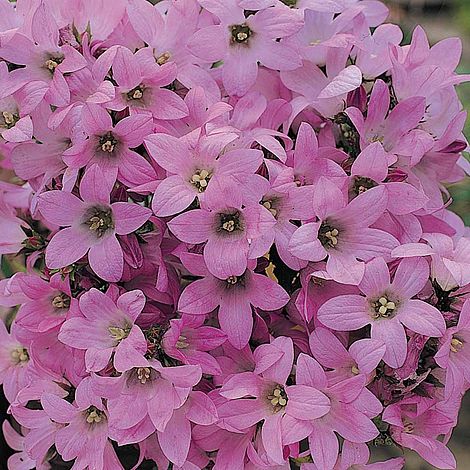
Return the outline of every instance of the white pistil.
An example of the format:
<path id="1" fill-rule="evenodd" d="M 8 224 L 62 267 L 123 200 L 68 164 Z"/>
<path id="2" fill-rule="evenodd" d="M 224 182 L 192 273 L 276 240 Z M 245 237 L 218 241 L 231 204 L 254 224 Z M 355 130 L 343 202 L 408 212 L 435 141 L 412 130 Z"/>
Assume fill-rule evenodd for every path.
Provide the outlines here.
<path id="1" fill-rule="evenodd" d="M 114 151 L 115 147 L 114 143 L 110 140 L 106 140 L 101 146 L 101 149 L 105 152 L 111 153 Z"/>
<path id="2" fill-rule="evenodd" d="M 46 68 L 52 72 L 57 68 L 59 64 L 54 60 L 52 59 L 50 59 L 45 62 Z"/>
<path id="3" fill-rule="evenodd" d="M 102 419 L 100 415 L 96 410 L 92 410 L 92 411 L 88 413 L 88 415 L 86 419 L 87 423 L 91 424 L 95 423 L 99 423 L 103 420 Z"/>
<path id="4" fill-rule="evenodd" d="M 240 32 L 238 33 L 237 34 L 237 40 L 241 42 L 246 41 L 244 40 L 248 39 L 248 34 L 244 32 Z"/>
<path id="5" fill-rule="evenodd" d="M 229 232 L 233 232 L 235 228 L 235 222 L 232 220 L 228 220 L 230 221 L 227 221 L 222 224 L 222 228 L 227 231 Z"/>
<path id="6" fill-rule="evenodd" d="M 89 219 L 90 224 L 90 230 L 95 231 L 104 226 L 105 223 L 103 219 L 97 216 L 94 216 Z"/>
<path id="7" fill-rule="evenodd" d="M 353 365 L 352 369 L 351 367 L 351 371 L 354 375 L 358 375 L 360 372 L 359 367 L 358 369 L 357 365 Z"/>
<path id="8" fill-rule="evenodd" d="M 133 92 L 132 97 L 134 99 L 141 99 L 143 96 L 143 92 L 139 89 L 137 89 Z"/>
<path id="9" fill-rule="evenodd" d="M 163 65 L 169 61 L 171 57 L 171 56 L 170 52 L 166 51 L 156 58 L 156 61 L 158 65 Z"/>
<path id="10" fill-rule="evenodd" d="M 187 338 L 185 336 L 181 335 L 180 335 L 177 342 L 176 341 L 176 345 L 175 345 L 177 349 L 186 349 L 188 346 L 189 348 L 189 342 L 187 342 Z"/>
<path id="11" fill-rule="evenodd" d="M 7 111 L 3 111 L 2 114 L 4 120 L 6 125 L 10 125 L 14 124 L 15 120 L 15 116 L 11 113 Z"/>
<path id="12" fill-rule="evenodd" d="M 287 402 L 287 397 L 283 388 L 280 388 L 280 386 L 276 386 L 271 394 L 267 397 L 271 404 L 274 408 L 274 411 L 277 412 L 281 409 L 286 406 Z"/>
<path id="13" fill-rule="evenodd" d="M 24 348 L 19 347 L 11 351 L 11 356 L 13 360 L 17 363 L 24 363 L 28 361 L 29 360 L 29 356 L 27 350 Z"/>
<path id="14" fill-rule="evenodd" d="M 112 327 L 112 326 L 108 328 L 108 330 L 112 338 L 117 341 L 120 341 L 124 339 L 128 336 L 129 332 L 129 330 L 118 327 Z"/>
<path id="15" fill-rule="evenodd" d="M 325 233 L 325 237 L 329 240 L 332 246 L 336 246 L 338 243 L 338 239 L 339 231 L 336 229 L 332 229 L 334 230 L 328 231 Z"/>
<path id="16" fill-rule="evenodd" d="M 150 378 L 151 374 L 151 372 L 150 368 L 145 368 L 147 367 L 143 368 L 138 368 L 137 373 L 138 378 L 141 384 L 145 384 Z"/>
<path id="17" fill-rule="evenodd" d="M 269 211 L 275 218 L 277 215 L 277 210 L 272 206 L 272 202 L 270 201 L 264 201 L 263 204 L 264 207 L 269 210 Z"/>
<path id="18" fill-rule="evenodd" d="M 382 317 L 387 318 L 391 316 L 396 309 L 396 305 L 394 301 L 389 301 L 387 297 L 382 296 L 374 303 L 374 307 L 375 311 L 374 318 Z"/>
<path id="19" fill-rule="evenodd" d="M 226 279 L 226 282 L 231 285 L 235 285 L 238 281 L 238 280 L 237 276 L 231 276 Z"/>
<path id="20" fill-rule="evenodd" d="M 459 352 L 462 348 L 463 346 L 463 342 L 460 340 L 454 337 L 451 341 L 450 346 L 451 351 L 455 353 Z"/>

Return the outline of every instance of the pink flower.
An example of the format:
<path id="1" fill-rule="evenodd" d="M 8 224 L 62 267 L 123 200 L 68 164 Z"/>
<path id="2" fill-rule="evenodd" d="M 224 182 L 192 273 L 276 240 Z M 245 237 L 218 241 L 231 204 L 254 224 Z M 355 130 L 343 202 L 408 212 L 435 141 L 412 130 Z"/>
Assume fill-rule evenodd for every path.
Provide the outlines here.
<path id="1" fill-rule="evenodd" d="M 418 258 L 406 259 L 401 262 L 391 284 L 389 270 L 383 258 L 376 258 L 367 264 L 364 276 L 358 287 L 364 295 L 342 295 L 329 300 L 318 310 L 318 320 L 326 326 L 341 331 L 349 331 L 359 329 L 367 325 L 371 325 L 371 337 L 384 342 L 386 346 L 384 361 L 393 368 L 401 367 L 406 359 L 407 343 L 404 326 L 420 334 L 432 337 L 440 337 L 444 334 L 446 326 L 441 313 L 435 307 L 420 300 L 411 299 L 423 289 L 428 280 L 429 274 L 428 264 L 422 259 Z"/>
<path id="2" fill-rule="evenodd" d="M 185 258 L 185 264 L 192 273 L 205 277 L 191 283 L 182 293 L 178 303 L 178 310 L 183 313 L 195 315 L 203 315 L 211 312 L 219 306 L 218 319 L 222 330 L 227 336 L 229 342 L 238 349 L 242 349 L 249 341 L 253 327 L 252 306 L 269 311 L 280 309 L 288 302 L 289 297 L 283 288 L 265 276 L 252 271 L 252 263 L 239 275 L 231 275 L 224 279 L 218 278 L 209 273 L 200 256 L 191 255 Z"/>
<path id="3" fill-rule="evenodd" d="M 68 278 L 63 280 L 61 274 L 57 273 L 51 277 L 49 282 L 35 275 L 21 275 L 17 276 L 17 281 L 28 300 L 21 305 L 16 318 L 16 322 L 22 327 L 32 332 L 41 333 L 48 331 L 60 325 L 64 322 L 71 307 L 76 306 L 76 299 L 72 298 L 69 281 Z"/>
<path id="4" fill-rule="evenodd" d="M 205 208 L 191 210 L 176 217 L 167 224 L 169 228 L 178 239 L 189 244 L 198 244 L 207 242 L 204 247 L 204 260 L 210 272 L 221 279 L 226 279 L 232 276 L 240 276 L 246 271 L 248 260 L 257 258 L 268 251 L 273 241 L 273 236 L 266 236 L 276 223 L 272 214 L 264 207 L 256 203 L 243 204 L 243 197 L 236 186 L 228 185 L 224 183 L 206 195 L 205 200 Z M 261 239 L 260 243 L 252 245 L 257 239 Z"/>
<path id="5" fill-rule="evenodd" d="M 184 364 L 200 365 L 204 374 L 217 375 L 221 374 L 221 369 L 215 358 L 208 353 L 220 346 L 225 342 L 227 338 L 225 334 L 216 328 L 207 326 L 203 326 L 204 322 L 204 316 L 189 315 L 185 315 L 180 319 L 175 319 L 170 321 L 170 327 L 163 337 L 162 344 L 166 354 Z"/>
<path id="6" fill-rule="evenodd" d="M 440 347 L 434 358 L 438 365 L 446 370 L 445 389 L 446 397 L 454 396 L 458 395 L 467 388 L 470 381 L 470 376 L 469 357 L 470 351 L 469 347 L 470 341 L 470 300 L 466 300 L 460 313 L 457 325 L 448 328 L 444 335 L 440 340 Z"/>
<path id="7" fill-rule="evenodd" d="M 330 411 L 322 417 L 309 421 L 311 428 L 309 438 L 309 446 L 311 455 L 319 468 L 334 468 L 339 450 L 339 443 L 335 432 L 345 439 L 355 443 L 365 443 L 375 438 L 379 433 L 371 418 L 380 413 L 380 409 L 374 409 L 375 405 L 361 400 L 361 395 L 365 386 L 365 378 L 362 374 L 330 386 L 325 373 L 321 366 L 313 358 L 302 353 L 297 359 L 296 376 L 296 386 L 307 391 L 316 389 L 323 393 L 330 400 Z"/>
<path id="8" fill-rule="evenodd" d="M 440 469 L 456 469 L 456 464 L 455 459 L 450 450 L 438 438 L 438 436 L 446 433 L 453 425 L 453 421 L 446 415 L 432 408 L 424 407 L 420 407 L 423 398 L 417 396 L 403 400 L 399 403 L 390 405 L 384 410 L 383 419 L 385 422 L 390 423 L 390 433 L 392 437 L 399 445 L 416 451 L 421 457 L 432 465 Z"/>
<path id="9" fill-rule="evenodd" d="M 221 184 L 228 183 L 241 187 L 247 184 L 248 180 L 258 169 L 262 163 L 262 152 L 254 149 L 243 149 L 230 151 L 220 154 L 226 144 L 224 137 L 204 137 L 199 140 L 195 149 L 191 149 L 189 143 L 166 134 L 152 134 L 145 139 L 146 148 L 158 164 L 167 171 L 168 177 L 159 183 L 152 202 L 153 211 L 158 216 L 163 217 L 176 214 L 188 208 L 197 196 L 202 208 L 207 207 L 206 198 L 215 200 Z"/>
<path id="10" fill-rule="evenodd" d="M 330 401 L 326 396 L 315 388 L 305 385 L 307 384 L 287 386 L 286 382 L 291 372 L 293 361 L 293 344 L 291 338 L 279 337 L 269 344 L 259 346 L 254 353 L 256 363 L 254 372 L 247 372 L 234 375 L 226 381 L 220 391 L 220 395 L 229 400 L 218 407 L 220 421 L 219 425 L 230 431 L 239 432 L 263 421 L 261 430 L 263 446 L 274 463 L 282 465 L 285 460 L 283 452 L 283 446 L 299 441 L 309 435 L 312 429 L 309 422 L 328 414 L 330 407 Z"/>
<path id="11" fill-rule="evenodd" d="M 188 43 L 189 50 L 196 56 L 210 63 L 219 61 L 223 61 L 222 75 L 224 86 L 227 92 L 233 95 L 243 96 L 256 81 L 258 70 L 258 61 L 267 68 L 278 70 L 292 70 L 300 66 L 300 59 L 295 49 L 283 43 L 282 39 L 291 35 L 300 29 L 302 24 L 299 18 L 288 10 L 277 8 L 268 8 L 245 17 L 243 8 L 239 7 L 235 0 L 230 0 L 221 4 L 212 0 L 202 0 L 201 5 L 216 16 L 219 20 L 220 24 L 208 26 L 197 31 L 190 39 Z"/>
<path id="12" fill-rule="evenodd" d="M 157 119 L 180 119 L 188 115 L 188 109 L 184 101 L 174 92 L 164 88 L 174 81 L 176 77 L 176 66 L 172 64 L 165 64 L 160 66 L 145 59 L 145 48 L 134 54 L 127 48 L 120 46 L 116 46 L 109 49 L 99 58 L 94 66 L 94 72 L 103 78 L 112 65 L 112 78 L 117 82 L 116 97 L 112 102 L 106 103 L 107 107 L 114 110 L 121 111 L 128 107 L 133 112 L 149 112 Z"/>
<path id="13" fill-rule="evenodd" d="M 106 468 L 109 462 L 105 462 L 112 456 L 108 455 L 114 452 L 109 440 L 108 413 L 101 400 L 88 389 L 89 380 L 83 380 L 76 391 L 76 402 L 72 404 L 56 395 L 45 393 L 41 399 L 41 406 L 52 421 L 65 425 L 59 429 L 55 437 L 55 446 L 62 457 L 65 461 L 76 459 L 75 463 L 83 468 L 89 467 L 94 468 Z"/>
<path id="14" fill-rule="evenodd" d="M 80 311 L 83 316 L 75 316 L 69 319 L 62 325 L 58 338 L 62 342 L 79 350 L 85 350 L 85 362 L 88 370 L 97 372 L 105 368 L 114 352 L 113 364 L 117 370 L 122 371 L 122 362 L 124 357 L 134 350 L 145 353 L 147 345 L 144 335 L 138 326 L 133 324 L 142 311 L 145 304 L 145 297 L 142 292 L 137 290 L 124 293 L 115 302 L 107 295 L 94 288 L 81 295 L 79 302 Z"/>
<path id="15" fill-rule="evenodd" d="M 129 186 L 136 186 L 155 179 L 155 173 L 152 167 L 144 158 L 134 151 L 129 150 L 142 144 L 144 137 L 153 130 L 153 122 L 150 114 L 136 114 L 123 119 L 114 126 L 110 114 L 101 106 L 91 102 L 82 108 L 81 122 L 85 133 L 88 138 L 79 140 L 64 153 L 64 160 L 70 168 L 81 168 L 85 166 L 88 168 L 94 164 L 98 165 L 102 171 L 108 185 L 112 185 L 117 180 Z"/>
<path id="16" fill-rule="evenodd" d="M 115 235 L 121 235 L 128 234 L 139 228 L 150 216 L 150 210 L 141 206 L 120 202 L 110 204 L 110 189 L 102 172 L 98 166 L 94 165 L 87 171 L 80 184 L 80 193 L 83 200 L 65 191 L 50 191 L 40 196 L 39 209 L 48 222 L 59 226 L 66 227 L 55 234 L 50 241 L 46 250 L 46 262 L 49 268 L 54 269 L 65 267 L 77 261 L 89 252 L 89 259 L 90 265 L 96 274 L 109 281 L 117 281 L 121 278 L 123 270 L 123 260 L 122 249 Z"/>
<path id="17" fill-rule="evenodd" d="M 383 231 L 369 227 L 381 217 L 387 205 L 388 198 L 384 187 L 373 188 L 358 196 L 346 205 L 341 190 L 323 177 L 319 182 L 315 191 L 313 201 L 315 212 L 320 221 L 304 224 L 292 236 L 289 247 L 292 254 L 302 259 L 313 261 L 319 261 L 328 256 L 326 268 L 328 273 L 336 281 L 356 285 L 360 283 L 364 274 L 364 261 L 368 261 L 378 255 L 388 256 L 393 248 L 397 246 L 398 242 L 394 237 Z"/>

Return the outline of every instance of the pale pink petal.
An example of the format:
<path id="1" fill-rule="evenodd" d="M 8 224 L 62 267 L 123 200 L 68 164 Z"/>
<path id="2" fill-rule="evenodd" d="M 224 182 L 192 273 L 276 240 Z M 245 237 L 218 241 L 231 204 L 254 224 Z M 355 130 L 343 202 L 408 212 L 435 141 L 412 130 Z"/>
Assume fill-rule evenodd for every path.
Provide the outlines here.
<path id="1" fill-rule="evenodd" d="M 56 233 L 51 240 L 50 240 L 46 249 L 46 264 L 49 268 L 54 269 L 65 267 L 77 261 L 85 255 L 93 243 L 89 233 L 81 230 L 76 230 L 72 228 L 65 228 Z"/>
<path id="2" fill-rule="evenodd" d="M 391 319 L 381 319 L 371 322 L 371 336 L 373 339 L 380 340 L 386 345 L 386 351 L 383 359 L 390 367 L 397 368 L 401 367 L 405 362 L 407 351 L 407 341 L 405 331 L 398 318 Z"/>
<path id="3" fill-rule="evenodd" d="M 399 319 L 407 328 L 422 335 L 433 337 L 440 337 L 445 333 L 446 327 L 445 321 L 441 313 L 438 309 L 427 303 L 420 300 L 409 300 L 400 306 L 400 312 Z"/>
<path id="4" fill-rule="evenodd" d="M 380 257 L 378 257 L 367 263 L 365 268 L 365 272 L 359 287 L 362 292 L 368 297 L 372 297 L 383 294 L 386 289 L 390 287 L 390 275 L 388 267 L 384 259 Z"/>
<path id="5" fill-rule="evenodd" d="M 174 411 L 163 432 L 158 431 L 158 439 L 163 452 L 168 459 L 173 462 L 177 467 L 182 467 L 188 455 L 191 439 L 191 425 L 189 421 L 186 417 L 183 409 L 179 409 Z"/>
<path id="6" fill-rule="evenodd" d="M 39 209 L 40 211 L 47 221 L 59 226 L 69 226 L 74 224 L 82 215 L 84 211 L 84 204 L 80 199 L 68 192 L 54 190 L 43 193 L 39 196 Z"/>
<path id="7" fill-rule="evenodd" d="M 243 274 L 247 268 L 248 252 L 249 245 L 246 239 L 232 240 L 229 238 L 210 238 L 204 248 L 204 259 L 209 270 L 213 275 L 221 279 L 226 279 L 232 275 L 239 276 Z"/>
<path id="8" fill-rule="evenodd" d="M 115 230 L 118 235 L 124 235 L 133 232 L 143 225 L 148 220 L 151 215 L 151 210 L 145 207 L 139 205 L 122 202 L 117 202 L 111 205 L 115 224 Z"/>
<path id="9" fill-rule="evenodd" d="M 209 276 L 209 278 L 197 280 L 193 282 L 185 288 L 180 297 L 178 304 L 178 310 L 183 313 L 194 314 L 203 314 L 211 312 L 220 304 L 221 298 L 220 291 L 218 285 Z"/>
<path id="10" fill-rule="evenodd" d="M 265 418 L 261 431 L 264 448 L 271 459 L 276 463 L 281 465 L 285 460 L 283 454 L 283 450 L 281 428 L 282 413 L 276 413 Z"/>
<path id="11" fill-rule="evenodd" d="M 121 279 L 123 271 L 123 254 L 121 246 L 114 234 L 113 234 L 106 237 L 101 243 L 97 244 L 90 248 L 89 257 L 88 255 L 90 266 L 94 272 L 104 280 L 111 282 L 116 282 Z"/>
<path id="12" fill-rule="evenodd" d="M 313 420 L 321 417 L 327 414 L 330 410 L 330 400 L 322 393 L 316 389 L 306 385 L 294 385 L 286 388 L 286 392 L 288 397 L 288 401 L 286 409 L 286 413 L 300 420 Z"/>
<path id="13" fill-rule="evenodd" d="M 196 196 L 196 192 L 195 189 L 189 187 L 188 183 L 179 175 L 173 175 L 168 177 L 160 183 L 157 190 L 154 195 L 152 202 L 152 208 L 155 214 L 160 217 L 165 217 L 179 213 L 186 209 L 194 200 Z"/>
<path id="14" fill-rule="evenodd" d="M 358 295 L 340 295 L 329 300 L 322 305 L 318 311 L 318 320 L 324 325 L 335 330 L 342 331 L 349 331 L 359 329 L 371 322 L 371 318 L 368 313 L 369 307 L 366 298 Z"/>
<path id="15" fill-rule="evenodd" d="M 400 296 L 404 299 L 408 299 L 419 293 L 424 287 L 428 281 L 429 275 L 429 266 L 426 260 L 422 258 L 414 257 L 412 258 L 406 258 L 401 261 L 392 283 L 392 289 Z"/>
<path id="16" fill-rule="evenodd" d="M 242 299 L 234 295 L 229 295 L 224 298 L 220 305 L 218 317 L 222 331 L 227 334 L 228 340 L 236 349 L 241 349 L 247 345 L 251 335 L 253 324 L 252 310 L 250 304 Z"/>
<path id="17" fill-rule="evenodd" d="M 212 232 L 212 218 L 210 212 L 200 209 L 199 209 L 189 211 L 178 216 L 171 220 L 168 224 L 169 229 L 172 231 L 174 235 L 182 241 L 188 243 L 197 244 L 205 242 L 210 236 Z"/>

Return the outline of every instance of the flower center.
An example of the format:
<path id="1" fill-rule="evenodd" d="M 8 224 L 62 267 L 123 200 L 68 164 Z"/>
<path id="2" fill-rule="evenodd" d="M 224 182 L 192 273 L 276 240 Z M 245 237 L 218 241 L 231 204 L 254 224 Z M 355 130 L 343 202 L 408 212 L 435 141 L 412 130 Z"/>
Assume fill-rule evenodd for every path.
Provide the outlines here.
<path id="1" fill-rule="evenodd" d="M 405 422 L 404 427 L 404 432 L 408 434 L 412 433 L 414 430 L 414 424 L 410 422 Z"/>
<path id="2" fill-rule="evenodd" d="M 137 377 L 140 383 L 142 384 L 146 384 L 146 382 L 150 380 L 151 376 L 151 369 L 146 367 L 142 368 L 138 368 L 136 374 L 137 372 Z"/>
<path id="3" fill-rule="evenodd" d="M 390 300 L 384 295 L 377 300 L 372 303 L 372 307 L 374 312 L 373 317 L 374 319 L 383 318 L 389 318 L 393 316 L 396 312 L 396 303 Z"/>
<path id="4" fill-rule="evenodd" d="M 462 340 L 457 338 L 458 337 L 453 337 L 450 344 L 450 348 L 453 353 L 456 353 L 462 350 L 464 343 Z"/>
<path id="5" fill-rule="evenodd" d="M 276 413 L 283 409 L 287 405 L 288 399 L 284 387 L 280 385 L 276 385 L 272 392 L 267 397 L 267 398 L 272 406 L 275 413 Z"/>
<path id="6" fill-rule="evenodd" d="M 319 239 L 324 247 L 336 247 L 338 243 L 339 230 L 331 225 L 326 221 L 321 224 L 319 231 Z"/>
<path id="7" fill-rule="evenodd" d="M 176 343 L 176 348 L 179 349 L 185 349 L 189 347 L 189 342 L 188 342 L 186 337 L 182 335 L 180 335 L 177 342 Z"/>
<path id="8" fill-rule="evenodd" d="M 251 37 L 252 33 L 251 29 L 245 24 L 241 24 L 237 25 L 233 25 L 230 27 L 231 35 L 231 40 L 232 44 L 248 44 L 249 38 Z"/>
<path id="9" fill-rule="evenodd" d="M 108 133 L 100 137 L 99 142 L 100 147 L 103 152 L 112 153 L 113 153 L 115 149 L 118 142 L 114 136 L 111 132 L 108 132 Z"/>
<path id="10" fill-rule="evenodd" d="M 95 407 L 91 405 L 86 411 L 86 421 L 89 425 L 90 424 L 100 423 L 103 419 L 105 417 L 103 412 Z"/>
<path id="11" fill-rule="evenodd" d="M 356 364 L 354 364 L 351 369 L 351 372 L 355 375 L 359 375 L 360 371 Z"/>
<path id="12" fill-rule="evenodd" d="M 4 126 L 1 127 L 5 127 L 8 129 L 12 128 L 16 123 L 19 119 L 19 117 L 16 113 L 14 114 L 8 111 L 3 111 L 2 115 L 4 123 Z"/>
<path id="13" fill-rule="evenodd" d="M 262 204 L 276 219 L 278 214 L 278 209 L 276 209 L 275 205 L 275 201 L 271 199 L 272 200 L 264 200 L 263 199 Z"/>
<path id="14" fill-rule="evenodd" d="M 163 53 L 156 58 L 156 61 L 158 65 L 163 65 L 168 62 L 171 58 L 171 56 L 170 52 L 167 51 Z"/>
<path id="15" fill-rule="evenodd" d="M 111 326 L 107 328 L 109 332 L 111 337 L 118 342 L 124 339 L 129 335 L 130 331 L 131 328 L 127 327 L 126 328 L 116 327 Z"/>
<path id="16" fill-rule="evenodd" d="M 64 58 L 64 56 L 56 55 L 58 56 L 49 56 L 49 57 L 44 63 L 45 68 L 51 73 L 53 74 L 54 73 L 56 68 L 63 62 Z"/>
<path id="17" fill-rule="evenodd" d="M 204 192 L 207 187 L 210 180 L 212 176 L 212 174 L 209 170 L 203 169 L 201 170 L 197 170 L 192 176 L 190 180 L 190 183 L 196 187 L 199 192 Z"/>
<path id="18" fill-rule="evenodd" d="M 372 188 L 376 186 L 376 184 L 372 179 L 364 177 L 360 177 L 356 176 L 354 179 L 353 190 L 356 195 L 362 194 L 363 193 L 367 190 Z"/>
<path id="19" fill-rule="evenodd" d="M 19 347 L 14 349 L 11 352 L 11 357 L 16 365 L 25 363 L 29 361 L 29 356 L 28 352 L 25 348 Z"/>
<path id="20" fill-rule="evenodd" d="M 130 100 L 140 100 L 143 98 L 144 94 L 144 87 L 141 85 L 139 85 L 127 93 L 127 98 Z"/>
<path id="21" fill-rule="evenodd" d="M 70 306 L 70 297 L 64 293 L 63 293 L 56 295 L 52 300 L 52 304 L 54 308 L 61 309 L 68 309 Z"/>
<path id="22" fill-rule="evenodd" d="M 90 231 L 94 232 L 99 239 L 108 231 L 114 228 L 114 222 L 111 208 L 94 207 L 89 210 L 85 220 L 85 225 L 87 225 Z"/>
<path id="23" fill-rule="evenodd" d="M 236 211 L 232 213 L 219 213 L 218 216 L 217 232 L 227 233 L 231 233 L 243 230 L 243 226 L 240 212 Z"/>

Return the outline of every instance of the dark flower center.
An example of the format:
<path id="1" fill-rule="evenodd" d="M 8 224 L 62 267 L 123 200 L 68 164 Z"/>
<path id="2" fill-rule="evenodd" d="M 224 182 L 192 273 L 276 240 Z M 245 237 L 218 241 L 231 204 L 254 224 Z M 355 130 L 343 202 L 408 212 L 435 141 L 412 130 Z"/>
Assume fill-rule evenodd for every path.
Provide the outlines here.
<path id="1" fill-rule="evenodd" d="M 235 275 L 230 276 L 223 281 L 221 281 L 225 283 L 225 287 L 231 289 L 231 288 L 240 287 L 245 287 L 246 284 L 245 273 L 239 276 L 233 276 Z"/>
<path id="2" fill-rule="evenodd" d="M 1 111 L 1 116 L 0 127 L 2 127 L 8 129 L 13 128 L 16 123 L 19 119 L 19 115 L 17 113 L 13 113 L 8 111 L 3 111 L 2 113 Z"/>
<path id="3" fill-rule="evenodd" d="M 277 202 L 279 201 L 276 199 L 272 198 L 270 199 L 262 199 L 261 203 L 276 219 L 279 214 L 279 208 Z"/>
<path id="4" fill-rule="evenodd" d="M 145 89 L 143 85 L 140 85 L 129 91 L 126 95 L 128 99 L 132 101 L 136 100 L 141 100 L 144 96 L 144 91 Z"/>
<path id="5" fill-rule="evenodd" d="M 93 406 L 91 406 L 85 411 L 86 417 L 86 422 L 91 425 L 100 423 L 101 422 L 106 418 L 105 413 Z"/>
<path id="6" fill-rule="evenodd" d="M 272 391 L 267 397 L 267 398 L 272 406 L 275 413 L 280 411 L 287 405 L 288 399 L 284 387 L 280 385 L 276 385 L 276 386 Z"/>
<path id="7" fill-rule="evenodd" d="M 337 246 L 338 242 L 338 237 L 340 233 L 338 229 L 326 221 L 324 221 L 321 225 L 319 230 L 318 237 L 320 241 L 324 247 L 331 247 L 333 248 Z"/>
<path id="8" fill-rule="evenodd" d="M 68 309 L 70 306 L 70 297 L 64 293 L 61 293 L 57 295 L 52 299 L 52 304 L 54 308 L 59 309 Z"/>
<path id="9" fill-rule="evenodd" d="M 221 213 L 217 214 L 218 218 L 217 225 L 217 229 L 216 227 L 217 232 L 229 234 L 236 232 L 243 231 L 243 224 L 242 217 L 239 211 L 237 210 L 230 213 Z"/>
<path id="10" fill-rule="evenodd" d="M 371 308 L 372 306 L 373 312 L 372 316 L 374 319 L 385 318 L 390 318 L 395 316 L 396 312 L 397 304 L 395 301 L 391 301 L 388 296 L 385 294 L 379 298 L 371 303 Z"/>
<path id="11" fill-rule="evenodd" d="M 52 74 L 54 73 L 56 68 L 64 61 L 64 56 L 62 55 L 49 55 L 45 62 L 44 63 L 44 67 Z"/>
<path id="12" fill-rule="evenodd" d="M 204 169 L 200 169 L 202 170 L 196 170 L 195 173 L 191 176 L 190 183 L 197 188 L 198 192 L 204 192 L 206 189 L 210 180 L 212 177 L 212 173 L 210 170 Z"/>
<path id="13" fill-rule="evenodd" d="M 357 195 L 361 194 L 377 185 L 372 179 L 365 177 L 361 177 L 357 176 L 354 178 L 353 189 L 354 193 Z"/>
<path id="14" fill-rule="evenodd" d="M 231 40 L 232 44 L 248 44 L 250 38 L 252 34 L 251 29 L 245 24 L 241 24 L 239 25 L 233 25 L 230 27 L 231 35 Z"/>
<path id="15" fill-rule="evenodd" d="M 114 221 L 112 212 L 111 208 L 106 208 L 97 206 L 89 209 L 86 215 L 84 224 L 88 226 L 89 230 L 95 233 L 98 238 L 100 238 L 104 235 L 110 230 L 114 229 Z"/>
<path id="16" fill-rule="evenodd" d="M 116 139 L 112 133 L 113 132 L 109 132 L 99 138 L 99 147 L 101 151 L 105 152 L 110 153 L 110 154 L 114 152 L 118 143 L 117 139 Z"/>

